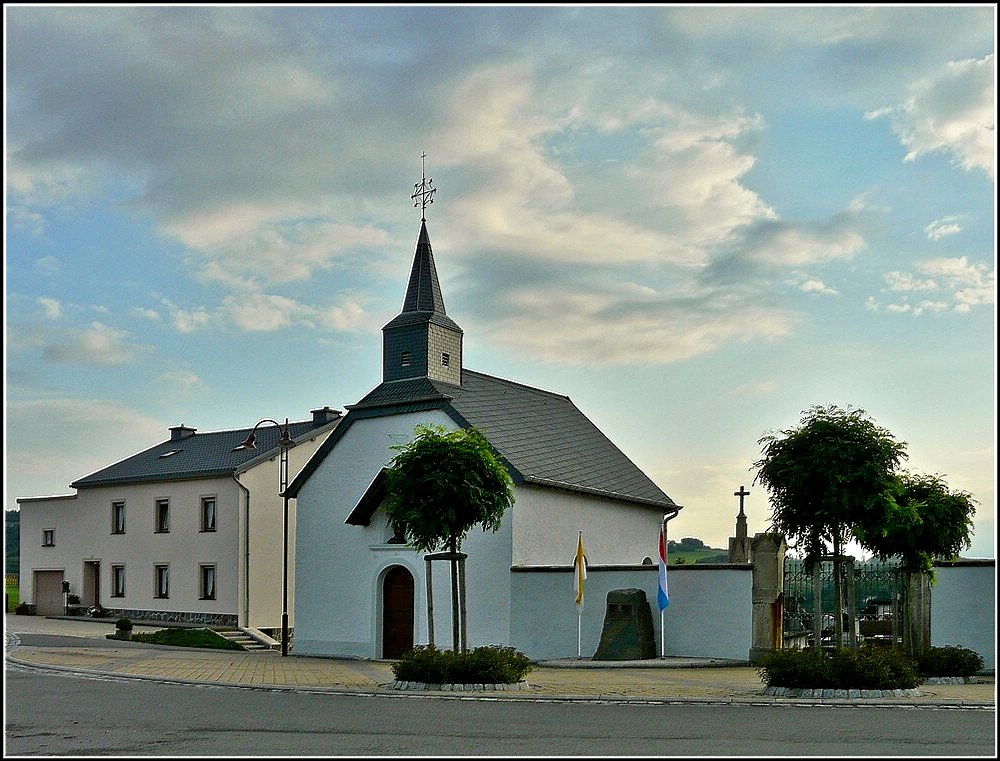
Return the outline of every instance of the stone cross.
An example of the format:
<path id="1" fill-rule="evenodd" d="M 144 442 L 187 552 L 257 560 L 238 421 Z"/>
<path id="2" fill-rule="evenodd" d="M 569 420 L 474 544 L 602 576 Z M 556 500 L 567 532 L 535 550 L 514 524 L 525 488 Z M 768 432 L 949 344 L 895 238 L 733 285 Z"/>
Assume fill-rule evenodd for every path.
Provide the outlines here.
<path id="1" fill-rule="evenodd" d="M 743 485 L 741 485 L 739 491 L 734 492 L 734 496 L 739 497 L 739 516 L 744 516 L 744 498 L 750 494 Z"/>

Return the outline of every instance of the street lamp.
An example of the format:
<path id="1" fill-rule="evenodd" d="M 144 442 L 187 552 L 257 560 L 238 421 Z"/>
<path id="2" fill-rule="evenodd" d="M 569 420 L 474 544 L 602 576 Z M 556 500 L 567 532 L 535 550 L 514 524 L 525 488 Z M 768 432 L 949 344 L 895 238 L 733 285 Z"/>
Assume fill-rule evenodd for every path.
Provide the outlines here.
<path id="1" fill-rule="evenodd" d="M 281 436 L 277 444 L 280 450 L 279 465 L 279 496 L 283 496 L 283 554 L 282 585 L 281 656 L 287 656 L 288 652 L 289 631 L 288 622 L 288 529 L 289 497 L 287 493 L 288 479 L 288 450 L 296 445 L 289 432 L 289 422 L 287 416 Z M 272 419 L 264 419 L 256 423 L 247 438 L 232 450 L 256 449 L 255 440 L 255 433 L 258 427 L 264 423 L 272 423 L 276 426 L 281 427 L 280 423 Z"/>

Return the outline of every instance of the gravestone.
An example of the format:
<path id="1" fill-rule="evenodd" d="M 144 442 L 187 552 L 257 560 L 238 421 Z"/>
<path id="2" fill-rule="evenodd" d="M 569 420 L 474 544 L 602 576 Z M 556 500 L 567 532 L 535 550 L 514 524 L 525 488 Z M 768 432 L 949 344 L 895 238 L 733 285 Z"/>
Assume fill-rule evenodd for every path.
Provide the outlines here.
<path id="1" fill-rule="evenodd" d="M 636 588 L 610 590 L 607 595 L 607 606 L 600 644 L 592 660 L 634 660 L 656 658 L 651 612 L 644 590 Z"/>

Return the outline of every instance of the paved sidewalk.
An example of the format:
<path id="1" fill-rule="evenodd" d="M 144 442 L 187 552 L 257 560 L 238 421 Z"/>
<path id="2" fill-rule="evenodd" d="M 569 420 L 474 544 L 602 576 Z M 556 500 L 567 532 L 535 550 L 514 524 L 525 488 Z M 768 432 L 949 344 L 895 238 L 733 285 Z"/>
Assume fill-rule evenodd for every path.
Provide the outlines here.
<path id="1" fill-rule="evenodd" d="M 544 662 L 535 666 L 527 676 L 527 688 L 514 691 L 404 692 L 395 689 L 391 662 L 321 658 L 290 655 L 283 658 L 279 652 L 245 652 L 157 646 L 106 639 L 113 626 L 83 619 L 79 621 L 7 615 L 5 619 L 5 656 L 10 665 L 109 677 L 138 678 L 177 682 L 223 684 L 250 688 L 391 694 L 531 699 L 666 702 L 678 701 L 713 702 L 946 705 L 956 707 L 995 708 L 995 676 L 981 677 L 975 684 L 924 684 L 914 696 L 855 699 L 807 699 L 764 696 L 764 686 L 753 667 L 703 659 L 666 658 L 632 662 L 600 662 L 572 659 Z M 135 625 L 134 633 L 163 627 Z"/>

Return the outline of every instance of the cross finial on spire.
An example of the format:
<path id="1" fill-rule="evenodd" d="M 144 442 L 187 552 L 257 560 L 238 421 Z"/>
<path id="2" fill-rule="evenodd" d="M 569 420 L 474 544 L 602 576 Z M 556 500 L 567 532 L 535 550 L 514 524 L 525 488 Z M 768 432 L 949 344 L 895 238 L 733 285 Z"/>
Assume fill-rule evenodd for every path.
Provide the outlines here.
<path id="1" fill-rule="evenodd" d="M 422 162 L 422 178 L 421 182 L 414 185 L 414 193 L 410 196 L 414 203 L 414 207 L 420 206 L 422 212 L 421 219 L 422 222 L 426 221 L 425 214 L 426 205 L 433 203 L 433 196 L 436 191 L 432 186 L 433 179 L 426 177 L 425 166 L 426 152 L 422 152 L 421 158 Z"/>

